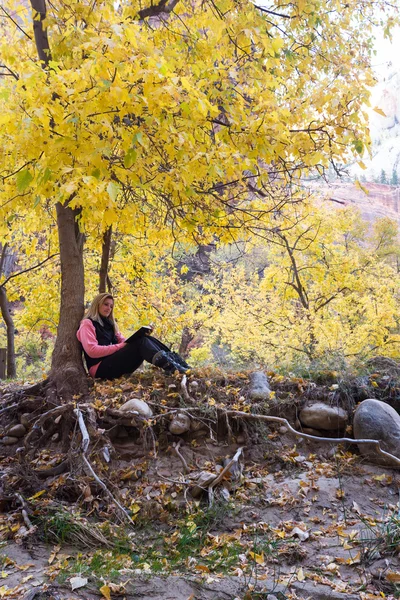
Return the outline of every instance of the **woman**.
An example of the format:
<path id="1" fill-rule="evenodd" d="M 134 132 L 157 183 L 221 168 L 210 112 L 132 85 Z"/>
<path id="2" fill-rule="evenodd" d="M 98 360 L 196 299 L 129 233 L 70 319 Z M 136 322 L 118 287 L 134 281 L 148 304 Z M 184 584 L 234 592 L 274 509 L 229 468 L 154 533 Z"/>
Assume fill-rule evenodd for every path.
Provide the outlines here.
<path id="1" fill-rule="evenodd" d="M 146 360 L 170 373 L 176 370 L 184 374 L 190 367 L 180 356 L 175 353 L 170 352 L 168 348 L 157 339 L 149 335 L 145 335 L 125 344 L 125 339 L 118 330 L 113 313 L 114 303 L 113 296 L 107 293 L 103 293 L 96 296 L 80 324 L 77 336 L 82 346 L 89 374 L 93 377 L 111 380 L 133 372 Z"/>

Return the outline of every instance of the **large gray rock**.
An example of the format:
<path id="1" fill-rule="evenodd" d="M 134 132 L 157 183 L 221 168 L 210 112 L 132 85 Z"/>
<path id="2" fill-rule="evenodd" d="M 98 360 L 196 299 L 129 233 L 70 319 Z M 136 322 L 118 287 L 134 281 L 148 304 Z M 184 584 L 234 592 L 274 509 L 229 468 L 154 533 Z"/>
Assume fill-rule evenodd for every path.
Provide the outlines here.
<path id="1" fill-rule="evenodd" d="M 310 405 L 306 405 L 300 412 L 299 417 L 300 422 L 307 427 L 320 430 L 333 431 L 344 429 L 347 423 L 348 415 L 346 411 L 340 407 L 327 405 L 321 402 Z"/>
<path id="2" fill-rule="evenodd" d="M 355 439 L 372 439 L 380 441 L 381 448 L 400 459 L 400 416 L 392 407 L 385 403 L 375 399 L 367 399 L 360 403 L 356 410 L 354 417 L 353 430 Z M 392 466 L 400 466 L 393 461 L 377 453 L 371 445 L 361 444 L 359 446 L 360 453 L 370 459 L 371 461 Z"/>
<path id="3" fill-rule="evenodd" d="M 264 372 L 260 371 L 257 371 L 250 374 L 250 384 L 249 395 L 252 400 L 265 400 L 269 398 L 271 393 L 271 390 L 268 379 Z"/>

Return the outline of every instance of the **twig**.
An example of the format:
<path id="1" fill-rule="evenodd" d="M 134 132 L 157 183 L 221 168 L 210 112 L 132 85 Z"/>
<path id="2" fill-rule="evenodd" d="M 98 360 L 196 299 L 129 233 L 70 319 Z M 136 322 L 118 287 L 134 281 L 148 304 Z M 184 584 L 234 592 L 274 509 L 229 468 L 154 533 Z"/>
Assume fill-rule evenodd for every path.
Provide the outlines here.
<path id="1" fill-rule="evenodd" d="M 86 455 L 90 442 L 89 436 L 84 420 L 82 413 L 78 406 L 74 411 L 78 419 L 78 423 L 81 431 L 82 437 L 82 459 L 91 475 L 100 486 L 107 494 L 111 499 L 113 503 L 117 506 L 131 525 L 134 526 L 134 523 L 124 507 L 115 499 L 113 495 L 102 480 L 98 477 L 88 459 Z"/>
<path id="2" fill-rule="evenodd" d="M 209 505 L 212 506 L 213 501 L 214 497 L 214 493 L 213 489 L 223 478 L 228 471 L 229 471 L 233 464 L 237 462 L 239 458 L 242 453 L 243 447 L 239 447 L 232 459 L 228 463 L 215 479 L 209 484 L 208 489 L 209 501 Z"/>
<path id="3" fill-rule="evenodd" d="M 28 529 L 28 533 L 32 533 L 36 531 L 37 527 L 33 525 L 29 518 L 28 513 L 28 508 L 26 503 L 23 497 L 18 493 L 16 493 L 16 495 L 22 507 L 22 511 L 21 511 L 24 522 Z"/>
<path id="4" fill-rule="evenodd" d="M 386 458 L 388 458 L 400 466 L 400 459 L 392 454 L 387 452 L 381 448 L 380 441 L 372 439 L 333 438 L 318 437 L 295 430 L 285 418 L 263 415 L 247 413 L 240 411 L 226 411 L 227 416 L 241 417 L 250 420 L 259 420 L 277 422 L 284 424 L 289 430 L 297 436 L 300 437 L 320 442 L 326 442 L 334 444 L 344 443 L 357 444 L 369 444 L 375 447 L 376 452 Z"/>
<path id="5" fill-rule="evenodd" d="M 190 472 L 190 469 L 185 459 L 181 453 L 180 454 L 179 448 L 183 440 L 179 440 L 179 442 L 173 444 L 173 450 L 176 455 L 182 463 L 184 470 L 186 474 Z"/>
<path id="6" fill-rule="evenodd" d="M 0 410 L 0 415 L 1 415 L 9 410 L 11 410 L 18 407 L 19 405 L 19 403 L 15 403 L 10 405 Z"/>

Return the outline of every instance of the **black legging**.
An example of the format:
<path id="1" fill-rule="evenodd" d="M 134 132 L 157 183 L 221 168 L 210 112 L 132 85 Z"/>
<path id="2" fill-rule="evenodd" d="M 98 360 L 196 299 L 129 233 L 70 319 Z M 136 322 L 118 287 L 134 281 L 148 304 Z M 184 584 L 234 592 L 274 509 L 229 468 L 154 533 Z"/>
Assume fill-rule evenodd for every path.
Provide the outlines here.
<path id="1" fill-rule="evenodd" d="M 152 336 L 146 336 L 134 340 L 113 354 L 102 359 L 94 377 L 104 379 L 113 379 L 118 378 L 125 374 L 129 374 L 136 370 L 145 360 L 151 363 L 153 358 L 156 353 L 162 350 L 169 351 L 169 348 Z"/>

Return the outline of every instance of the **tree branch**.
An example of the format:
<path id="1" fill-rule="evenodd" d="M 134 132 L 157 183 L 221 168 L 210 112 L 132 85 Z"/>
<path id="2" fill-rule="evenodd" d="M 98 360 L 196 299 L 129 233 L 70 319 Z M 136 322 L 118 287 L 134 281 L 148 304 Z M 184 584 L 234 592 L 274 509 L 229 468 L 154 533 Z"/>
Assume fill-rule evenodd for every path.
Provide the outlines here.
<path id="1" fill-rule="evenodd" d="M 159 3 L 143 9 L 138 12 L 139 18 L 142 20 L 149 17 L 158 16 L 164 13 L 168 14 L 173 10 L 179 1 L 180 0 L 172 0 L 168 5 L 168 0 L 160 0 Z"/>
<path id="2" fill-rule="evenodd" d="M 26 269 L 13 274 L 8 277 L 5 281 L 0 284 L 0 287 L 4 287 L 10 280 L 22 274 L 33 270 L 39 268 L 49 260 L 53 258 L 54 257 L 59 255 L 59 253 L 54 253 L 39 263 L 38 264 Z"/>

